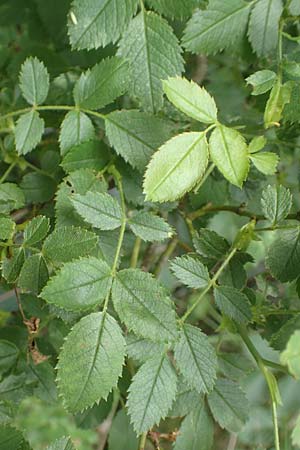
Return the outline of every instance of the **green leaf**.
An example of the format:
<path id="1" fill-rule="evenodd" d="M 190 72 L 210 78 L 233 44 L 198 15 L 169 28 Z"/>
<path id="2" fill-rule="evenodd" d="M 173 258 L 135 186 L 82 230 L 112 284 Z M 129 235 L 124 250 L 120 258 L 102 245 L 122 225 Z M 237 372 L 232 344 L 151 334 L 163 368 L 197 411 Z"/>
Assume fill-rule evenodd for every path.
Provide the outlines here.
<path id="1" fill-rule="evenodd" d="M 136 433 L 140 434 L 149 430 L 163 418 L 165 418 L 175 398 L 176 392 L 177 376 L 167 357 L 164 355 L 158 355 L 149 360 L 144 363 L 135 375 L 129 388 L 129 393 L 127 403 L 128 411 Z"/>
<path id="2" fill-rule="evenodd" d="M 91 120 L 87 115 L 80 111 L 75 110 L 67 113 L 61 125 L 59 139 L 61 154 L 64 155 L 73 147 L 78 145 L 84 142 L 94 139 L 95 135 L 95 130 Z"/>
<path id="3" fill-rule="evenodd" d="M 20 248 L 15 248 L 11 257 L 3 259 L 2 270 L 2 274 L 8 283 L 14 283 L 17 279 L 21 270 L 23 264 L 25 259 L 25 254 L 24 250 L 21 246 Z"/>
<path id="4" fill-rule="evenodd" d="M 21 115 L 17 122 L 15 130 L 15 140 L 16 148 L 19 154 L 27 154 L 37 146 L 40 141 L 41 141 L 45 126 L 44 120 L 40 117 L 37 111 L 33 110 L 29 112 Z"/>
<path id="5" fill-rule="evenodd" d="M 221 125 L 212 132 L 209 143 L 210 153 L 213 162 L 228 181 L 233 184 L 241 188 L 247 176 L 249 168 L 249 164 L 246 143 L 243 137 L 237 130 L 228 128 Z"/>
<path id="6" fill-rule="evenodd" d="M 243 392 L 237 384 L 229 380 L 222 379 L 218 379 L 212 392 L 208 396 L 208 403 L 215 420 L 219 423 L 220 426 L 234 433 L 239 432 L 248 418 L 249 408 L 248 400 Z"/>
<path id="7" fill-rule="evenodd" d="M 237 353 L 219 353 L 218 358 L 219 368 L 225 376 L 233 380 L 238 380 L 244 377 L 249 373 L 254 370 L 254 366 L 251 360 L 241 354 Z"/>
<path id="8" fill-rule="evenodd" d="M 172 201 L 181 197 L 200 181 L 204 174 L 208 163 L 208 147 L 205 134 L 198 132 L 190 132 L 181 134 L 171 139 L 158 150 L 154 155 L 149 164 L 145 175 L 144 186 L 144 191 L 146 195 L 146 200 L 156 201 L 157 202 Z"/>
<path id="9" fill-rule="evenodd" d="M 126 352 L 129 357 L 138 362 L 142 363 L 148 360 L 150 355 L 158 354 L 162 354 L 165 349 L 165 343 L 160 343 L 154 342 L 137 336 L 132 333 L 128 333 L 126 337 Z"/>
<path id="10" fill-rule="evenodd" d="M 69 226 L 71 227 L 57 227 L 46 239 L 43 246 L 43 253 L 45 257 L 55 263 L 62 263 L 70 261 L 73 259 L 89 255 L 96 245 L 98 240 L 95 234 L 82 228 Z"/>
<path id="11" fill-rule="evenodd" d="M 33 246 L 35 245 L 45 238 L 48 233 L 50 226 L 50 221 L 48 217 L 42 216 L 36 216 L 27 224 L 24 230 L 24 240 L 23 245 L 28 246 Z"/>
<path id="12" fill-rule="evenodd" d="M 125 59 L 117 57 L 112 57 L 103 60 L 85 73 L 81 75 L 74 88 L 74 97 L 76 104 L 82 108 L 95 109 L 99 109 L 114 101 L 118 97 L 124 94 L 127 89 L 128 80 L 129 78 L 128 67 L 128 63 Z"/>
<path id="13" fill-rule="evenodd" d="M 175 346 L 175 357 L 176 363 L 182 375 L 190 387 L 195 389 L 199 393 L 206 393 L 211 391 L 215 383 L 217 362 L 215 351 L 209 342 L 207 336 L 200 331 L 199 328 L 189 325 L 184 325 L 179 342 Z"/>
<path id="14" fill-rule="evenodd" d="M 138 450 L 138 440 L 131 424 L 130 423 L 129 418 L 124 409 L 118 411 L 113 420 L 108 439 L 108 450 Z"/>
<path id="15" fill-rule="evenodd" d="M 199 439 L 201 439 L 201 450 L 211 450 L 213 442 L 214 428 L 212 420 L 207 410 L 206 403 L 202 399 L 202 401 L 195 410 L 190 413 L 183 421 L 180 427 L 179 431 L 179 435 L 176 440 L 174 450 L 196 450 L 199 446 Z"/>
<path id="16" fill-rule="evenodd" d="M 78 311 L 90 309 L 101 304 L 107 295 L 111 285 L 111 270 L 107 263 L 94 257 L 87 257 L 76 261 L 66 263 L 56 275 L 52 277 L 44 288 L 40 295 L 47 302 L 55 305 L 69 311 Z"/>
<path id="17" fill-rule="evenodd" d="M 273 86 L 277 78 L 277 77 L 276 73 L 270 70 L 260 70 L 262 71 L 258 71 L 251 75 L 247 78 L 246 79 L 247 84 L 249 84 L 253 86 L 252 96 L 253 95 L 260 95 L 264 93 L 269 91 Z"/>
<path id="18" fill-rule="evenodd" d="M 236 255 L 236 256 L 232 258 L 226 267 L 222 272 L 218 280 L 220 284 L 233 287 L 241 291 L 246 285 L 247 281 L 247 274 L 244 268 L 243 264 L 238 257 L 240 255 Z"/>
<path id="19" fill-rule="evenodd" d="M 13 183 L 0 183 L 0 213 L 2 214 L 9 213 L 10 211 L 18 209 L 24 206 L 25 200 L 24 194 L 20 187 Z"/>
<path id="20" fill-rule="evenodd" d="M 81 217 L 96 228 L 103 230 L 112 230 L 121 226 L 123 213 L 121 208 L 117 200 L 108 194 L 88 191 L 85 195 L 75 194 L 72 199 L 72 203 Z"/>
<path id="21" fill-rule="evenodd" d="M 183 71 L 183 60 L 181 54 L 181 50 L 176 37 L 172 29 L 164 19 L 152 12 L 147 12 L 143 9 L 131 22 L 126 32 L 119 43 L 119 54 L 130 61 L 132 74 L 129 89 L 132 96 L 137 97 L 143 108 L 151 112 L 155 112 L 161 109 L 163 104 L 162 80 L 171 76 L 180 75 Z"/>
<path id="22" fill-rule="evenodd" d="M 298 1 L 299 0 L 291 0 L 291 2 L 289 4 L 289 10 L 292 15 L 296 15 L 295 16 L 300 14 L 300 5 Z"/>
<path id="23" fill-rule="evenodd" d="M 170 138 L 172 128 L 169 122 L 148 113 L 132 110 L 123 110 L 121 111 L 115 111 L 105 116 L 105 124 L 106 134 L 111 145 L 116 151 L 120 155 L 133 167 L 140 171 L 144 171 L 145 167 L 148 163 L 154 151 Z"/>
<path id="24" fill-rule="evenodd" d="M 202 86 L 202 88 L 193 81 L 189 81 L 185 78 L 175 77 L 163 81 L 163 89 L 169 100 L 171 102 L 180 110 L 187 115 L 198 121 L 209 124 L 217 121 L 217 108 L 214 100 L 206 90 Z"/>
<path id="25" fill-rule="evenodd" d="M 16 363 L 19 356 L 19 351 L 15 344 L 11 342 L 1 339 L 0 342 L 0 373 L 2 374 L 10 370 L 15 364 Z"/>
<path id="26" fill-rule="evenodd" d="M 270 247 L 266 259 L 266 264 L 274 277 L 282 282 L 292 281 L 299 276 L 300 254 L 300 227 L 296 228 L 296 229 L 277 232 L 277 237 Z"/>
<path id="27" fill-rule="evenodd" d="M 283 365 L 287 365 L 291 374 L 297 379 L 300 379 L 300 330 L 296 330 L 290 338 L 287 345 L 285 350 L 281 354 L 280 360 Z"/>
<path id="28" fill-rule="evenodd" d="M 279 79 L 274 85 L 271 91 L 270 96 L 267 103 L 264 115 L 264 122 L 265 128 L 269 128 L 275 125 L 279 126 L 278 125 L 282 117 L 283 110 L 286 104 L 289 103 L 291 95 L 291 90 L 292 86 L 289 82 L 282 85 Z"/>
<path id="29" fill-rule="evenodd" d="M 147 0 L 147 3 L 159 13 L 167 17 L 181 19 L 190 17 L 190 16 L 195 8 L 200 5 L 200 0 L 185 0 L 184 2 L 180 0 Z"/>
<path id="30" fill-rule="evenodd" d="M 253 49 L 259 57 L 266 56 L 277 49 L 279 26 L 279 20 L 282 13 L 283 7 L 281 0 L 258 0 L 254 5 L 251 13 L 248 32 L 249 39 Z"/>
<path id="31" fill-rule="evenodd" d="M 160 342 L 172 340 L 176 339 L 177 335 L 176 316 L 171 301 L 167 296 L 165 290 L 159 285 L 158 281 L 149 274 L 137 269 L 126 269 L 118 272 L 113 284 L 112 293 L 112 298 L 115 309 L 121 319 L 129 329 L 139 336 L 155 341 Z"/>
<path id="32" fill-rule="evenodd" d="M 41 105 L 46 99 L 48 94 L 49 88 L 49 75 L 47 70 L 43 63 L 36 58 L 31 57 L 27 58 L 21 68 L 20 76 L 19 80 L 20 82 L 20 86 L 23 96 L 29 104 L 34 105 Z"/>
<path id="33" fill-rule="evenodd" d="M 125 341 L 120 328 L 116 321 L 107 313 L 97 312 L 84 317 L 76 324 L 68 335 L 65 341 L 61 352 L 59 356 L 58 369 L 58 386 L 66 407 L 71 412 L 77 412 L 92 406 L 102 398 L 106 399 L 110 391 L 117 385 L 118 379 L 121 374 L 124 361 L 125 345 Z"/>
<path id="34" fill-rule="evenodd" d="M 296 422 L 295 426 L 292 433 L 292 439 L 293 445 L 300 446 L 300 415 L 299 415 Z"/>
<path id="35" fill-rule="evenodd" d="M 257 153 L 258 152 L 264 148 L 267 142 L 266 138 L 263 136 L 256 136 L 251 140 L 249 144 L 248 149 L 249 154 Z"/>
<path id="36" fill-rule="evenodd" d="M 59 439 L 58 439 L 53 443 L 48 446 L 46 450 L 76 450 L 70 438 L 68 437 L 63 437 Z"/>
<path id="37" fill-rule="evenodd" d="M 1 424 L 0 427 L 0 446 L 1 450 L 21 450 L 21 446 L 23 441 L 23 436 L 21 432 L 15 428 L 11 426 Z"/>
<path id="38" fill-rule="evenodd" d="M 193 238 L 193 242 L 195 249 L 201 256 L 215 260 L 215 261 L 221 259 L 228 251 L 230 247 L 228 243 L 225 238 L 221 236 L 214 231 L 209 229 L 202 228 L 199 234 L 195 234 Z"/>
<path id="39" fill-rule="evenodd" d="M 202 263 L 202 262 L 190 256 L 184 256 L 173 259 L 170 266 L 176 277 L 184 284 L 191 288 L 200 289 L 206 287 L 210 280 L 209 274 L 207 269 Z"/>
<path id="40" fill-rule="evenodd" d="M 222 0 L 210 0 L 206 10 L 197 10 L 188 23 L 183 35 L 183 44 L 186 49 L 195 53 L 214 54 L 219 51 L 230 48 L 231 49 L 239 45 L 245 35 L 250 9 L 250 4 L 240 0 L 232 0 L 225 2 Z"/>
<path id="41" fill-rule="evenodd" d="M 26 291 L 30 291 L 38 294 L 47 282 L 49 277 L 48 268 L 46 262 L 44 258 L 41 254 L 36 254 L 26 259 L 20 272 L 18 282 L 18 286 L 21 290 Z"/>
<path id="42" fill-rule="evenodd" d="M 300 123 L 300 85 L 299 83 L 295 83 L 291 91 L 289 102 L 284 105 L 283 114 L 284 122 L 296 123 Z"/>
<path id="43" fill-rule="evenodd" d="M 14 233 L 16 224 L 15 223 L 13 220 L 7 217 L 0 217 L 0 239 L 3 240 L 11 239 Z"/>
<path id="44" fill-rule="evenodd" d="M 273 175 L 276 171 L 279 160 L 279 159 L 278 155 L 272 152 L 262 152 L 264 153 L 259 153 L 251 155 L 250 158 L 252 162 L 259 171 L 266 175 Z"/>
<path id="45" fill-rule="evenodd" d="M 52 177 L 42 173 L 36 171 L 27 173 L 22 179 L 20 185 L 25 195 L 26 202 L 35 204 L 42 203 L 49 201 L 54 197 L 57 186 L 56 180 Z"/>
<path id="46" fill-rule="evenodd" d="M 181 375 L 178 380 L 178 385 L 176 397 L 175 401 L 173 404 L 171 409 L 168 414 L 169 417 L 181 417 L 185 416 L 198 407 L 204 397 L 193 389 L 190 389 Z"/>
<path id="47" fill-rule="evenodd" d="M 293 198 L 290 190 L 281 185 L 277 186 L 273 185 L 274 186 L 268 185 L 264 190 L 262 194 L 261 203 L 262 211 L 266 218 L 270 221 L 273 226 L 280 222 L 287 217 L 290 212 L 292 206 L 292 202 Z"/>
<path id="48" fill-rule="evenodd" d="M 161 217 L 155 216 L 156 215 L 143 211 L 141 211 L 136 213 L 130 218 L 128 222 L 131 229 L 135 235 L 139 236 L 142 240 L 147 241 L 162 241 L 171 237 L 172 237 L 173 233 L 172 229 L 168 223 L 164 221 Z"/>
<path id="49" fill-rule="evenodd" d="M 113 43 L 117 41 L 122 33 L 126 28 L 130 20 L 137 10 L 138 0 L 124 0 L 116 3 L 115 0 L 100 0 L 96 2 L 93 0 L 75 0 L 72 5 L 70 16 L 68 32 L 69 31 L 70 42 L 73 48 L 79 49 L 88 49 L 97 48 L 101 46 L 105 46 L 111 42 Z"/>
<path id="50" fill-rule="evenodd" d="M 229 286 L 219 286 L 214 289 L 214 293 L 215 301 L 217 305 L 223 313 L 233 319 L 239 323 L 245 323 L 251 320 L 252 315 L 248 299 L 245 294 L 244 294 L 237 289 L 233 287 Z"/>
<path id="51" fill-rule="evenodd" d="M 102 169 L 107 164 L 109 157 L 108 147 L 101 141 L 96 141 L 96 140 L 81 144 L 70 149 L 63 159 L 61 165 L 66 172 L 72 172 L 80 169 L 89 168 L 98 171 Z"/>

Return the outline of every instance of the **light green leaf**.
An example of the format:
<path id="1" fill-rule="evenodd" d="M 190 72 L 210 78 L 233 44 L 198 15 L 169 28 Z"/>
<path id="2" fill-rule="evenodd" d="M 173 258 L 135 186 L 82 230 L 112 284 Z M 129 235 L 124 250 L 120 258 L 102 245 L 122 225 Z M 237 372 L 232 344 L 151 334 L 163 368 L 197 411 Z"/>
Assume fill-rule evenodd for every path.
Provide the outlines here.
<path id="1" fill-rule="evenodd" d="M 20 76 L 19 78 L 20 86 L 23 96 L 29 104 L 34 105 L 41 105 L 46 99 L 48 94 L 49 88 L 49 75 L 47 70 L 43 63 L 36 58 L 28 57 L 24 63 L 21 68 Z"/>
<path id="2" fill-rule="evenodd" d="M 292 281 L 299 276 L 300 256 L 300 227 L 294 229 L 277 232 L 277 236 L 270 247 L 266 259 L 266 264 L 274 277 L 282 282 Z"/>
<path id="3" fill-rule="evenodd" d="M 95 0 L 75 0 L 72 5 L 70 16 L 68 31 L 69 31 L 70 42 L 73 48 L 79 49 L 88 49 L 97 48 L 101 46 L 105 46 L 111 42 L 113 43 L 117 41 L 122 33 L 126 28 L 130 20 L 137 10 L 138 0 L 123 0 L 116 3 L 115 0 L 98 0 L 96 3 Z"/>
<path id="4" fill-rule="evenodd" d="M 74 88 L 74 97 L 76 104 L 82 108 L 95 109 L 99 109 L 114 101 L 118 97 L 124 94 L 127 88 L 129 73 L 128 63 L 125 59 L 117 57 L 112 57 L 103 60 L 85 73 L 81 75 Z"/>
<path id="5" fill-rule="evenodd" d="M 143 172 L 145 168 L 155 150 L 172 136 L 171 132 L 172 128 L 169 122 L 148 113 L 132 110 L 123 110 L 121 111 L 115 111 L 105 116 L 105 124 L 106 134 L 110 143 L 114 148 L 118 154 L 122 156 L 131 166 Z"/>
<path id="6" fill-rule="evenodd" d="M 233 48 L 241 43 L 246 31 L 250 8 L 250 4 L 240 0 L 231 0 L 226 2 L 223 0 L 210 0 L 206 10 L 199 10 L 195 12 L 188 23 L 183 35 L 183 44 L 186 49 L 195 53 L 213 54 L 224 49 Z"/>
<path id="7" fill-rule="evenodd" d="M 0 239 L 3 240 L 11 239 L 14 233 L 16 224 L 15 223 L 13 220 L 8 217 L 0 217 Z"/>
<path id="8" fill-rule="evenodd" d="M 63 437 L 59 439 L 58 439 L 53 443 L 48 446 L 46 450 L 76 450 L 70 438 L 68 437 Z"/>
<path id="9" fill-rule="evenodd" d="M 103 230 L 112 230 L 121 226 L 123 212 L 117 200 L 108 194 L 88 191 L 85 195 L 75 194 L 71 200 L 76 210 L 80 215 L 85 220 L 96 228 Z"/>
<path id="10" fill-rule="evenodd" d="M 295 16 L 300 14 L 300 5 L 298 0 L 291 0 L 291 2 L 289 4 L 289 10 L 292 15 L 296 15 Z"/>
<path id="11" fill-rule="evenodd" d="M 101 141 L 96 140 L 94 141 L 87 142 L 71 148 L 68 152 L 64 157 L 61 163 L 61 165 L 66 172 L 72 172 L 81 169 L 92 169 L 98 171 L 102 169 L 107 163 L 109 159 L 109 154 L 108 147 Z"/>
<path id="12" fill-rule="evenodd" d="M 199 440 L 201 440 L 201 450 L 211 450 L 213 442 L 214 428 L 212 420 L 207 410 L 204 400 L 202 401 L 195 410 L 191 412 L 183 421 L 180 427 L 179 431 L 179 435 L 176 440 L 174 450 L 195 450 L 199 448 Z"/>
<path id="13" fill-rule="evenodd" d="M 27 224 L 24 230 L 24 246 L 33 246 L 38 243 L 45 238 L 48 233 L 50 226 L 50 221 L 48 217 L 42 216 L 36 216 Z"/>
<path id="14" fill-rule="evenodd" d="M 265 128 L 269 128 L 275 125 L 279 126 L 278 125 L 282 117 L 283 110 L 285 105 L 289 103 L 291 95 L 292 83 L 288 82 L 282 85 L 279 79 L 274 85 L 271 91 L 270 96 L 267 103 L 264 115 L 264 122 Z"/>
<path id="15" fill-rule="evenodd" d="M 138 362 L 142 363 L 148 360 L 150 355 L 162 354 L 165 348 L 165 343 L 154 342 L 137 336 L 132 333 L 128 333 L 126 337 L 126 351 L 129 357 Z"/>
<path id="16" fill-rule="evenodd" d="M 292 206 L 292 202 L 293 198 L 290 190 L 281 185 L 275 186 L 268 185 L 264 190 L 262 194 L 261 203 L 262 210 L 266 218 L 271 222 L 272 226 L 280 222 L 287 217 L 290 211 Z"/>
<path id="17" fill-rule="evenodd" d="M 176 392 L 177 377 L 175 372 L 165 354 L 158 355 L 147 361 L 141 367 L 135 375 L 129 388 L 129 392 L 127 404 L 129 414 L 135 430 L 138 435 L 149 430 L 163 418 L 165 418 L 175 398 Z"/>
<path id="18" fill-rule="evenodd" d="M 43 246 L 43 253 L 45 257 L 55 263 L 62 263 L 70 261 L 73 259 L 89 255 L 96 245 L 98 240 L 96 235 L 92 232 L 78 227 L 68 226 L 70 227 L 57 227 L 46 239 Z"/>
<path id="19" fill-rule="evenodd" d="M 179 342 L 175 346 L 175 357 L 176 363 L 182 375 L 190 387 L 196 389 L 198 393 L 206 393 L 211 391 L 215 383 L 217 362 L 215 351 L 209 342 L 207 336 L 200 331 L 199 328 L 189 325 L 184 325 Z"/>
<path id="20" fill-rule="evenodd" d="M 172 229 L 169 224 L 160 217 L 154 215 L 145 211 L 141 211 L 136 213 L 130 218 L 128 222 L 131 229 L 135 235 L 139 236 L 142 240 L 147 241 L 162 241 L 171 237 L 172 237 L 173 233 Z"/>
<path id="21" fill-rule="evenodd" d="M 279 21 L 283 9 L 282 0 L 258 0 L 254 5 L 251 13 L 248 32 L 249 39 L 253 49 L 259 57 L 266 56 L 275 50 L 276 50 L 278 41 Z"/>
<path id="22" fill-rule="evenodd" d="M 230 380 L 218 379 L 212 392 L 208 396 L 208 403 L 215 420 L 219 423 L 220 426 L 234 433 L 239 432 L 247 420 L 249 411 L 249 403 L 244 393 L 238 385 Z"/>
<path id="23" fill-rule="evenodd" d="M 97 305 L 100 305 L 105 298 L 111 286 L 111 270 L 107 263 L 94 257 L 88 257 L 75 261 L 66 263 L 56 275 L 52 277 L 44 288 L 40 295 L 44 300 L 48 302 L 69 311 L 78 311 L 90 309 Z"/>
<path id="24" fill-rule="evenodd" d="M 8 257 L 7 257 L 3 260 L 2 267 L 2 274 L 5 280 L 9 283 L 14 283 L 17 279 L 25 259 L 25 254 L 24 250 L 21 246 L 20 248 L 17 248 L 13 249 L 13 251 L 12 256 Z"/>
<path id="25" fill-rule="evenodd" d="M 21 446 L 24 440 L 23 441 L 23 436 L 21 432 L 12 426 L 1 424 L 0 427 L 0 446 L 1 450 L 21 450 Z"/>
<path id="26" fill-rule="evenodd" d="M 248 152 L 251 154 L 256 153 L 263 149 L 265 146 L 267 142 L 266 138 L 263 136 L 255 136 L 250 142 L 248 148 Z"/>
<path id="27" fill-rule="evenodd" d="M 95 130 L 91 120 L 87 115 L 80 111 L 75 110 L 67 113 L 61 125 L 60 132 L 59 140 L 60 144 L 61 154 L 64 155 L 73 147 L 78 145 L 84 142 L 91 140 L 95 137 Z"/>
<path id="28" fill-rule="evenodd" d="M 296 422 L 295 426 L 292 433 L 292 439 L 293 445 L 297 445 L 299 448 L 300 444 L 300 415 L 299 415 Z"/>
<path id="29" fill-rule="evenodd" d="M 154 155 L 149 164 L 145 175 L 144 186 L 144 190 L 147 200 L 161 202 L 168 201 L 172 201 L 181 197 L 193 187 L 204 176 L 208 161 L 208 147 L 205 134 L 197 132 L 190 132 L 181 134 L 171 139 L 158 150 Z"/>
<path id="30" fill-rule="evenodd" d="M 170 266 L 176 277 L 183 283 L 188 286 L 192 288 L 199 289 L 206 287 L 210 280 L 209 274 L 207 269 L 202 263 L 202 262 L 190 256 L 187 255 L 173 259 Z"/>
<path id="31" fill-rule="evenodd" d="M 120 409 L 112 421 L 112 425 L 109 433 L 108 442 L 108 450 L 138 450 L 138 439 L 135 433 L 131 424 L 128 416 L 125 409 Z"/>
<path id="32" fill-rule="evenodd" d="M 217 305 L 223 313 L 239 323 L 245 323 L 251 320 L 252 316 L 250 306 L 248 299 L 245 294 L 244 294 L 237 289 L 233 287 L 229 286 L 219 286 L 214 289 L 214 293 L 215 301 Z"/>
<path id="33" fill-rule="evenodd" d="M 22 289 L 20 290 L 33 292 L 38 294 L 47 282 L 49 277 L 48 268 L 46 262 L 44 258 L 41 254 L 37 254 L 33 255 L 26 259 L 20 272 L 18 283 L 18 287 Z"/>
<path id="34" fill-rule="evenodd" d="M 116 312 L 129 329 L 139 336 L 158 342 L 162 342 L 176 339 L 177 335 L 176 316 L 171 301 L 167 296 L 165 291 L 151 275 L 138 269 L 126 269 L 118 272 L 113 284 L 112 293 L 112 298 Z"/>
<path id="35" fill-rule="evenodd" d="M 16 148 L 19 154 L 26 154 L 35 148 L 41 140 L 44 130 L 45 124 L 43 119 L 39 115 L 37 111 L 33 110 L 20 116 L 17 122 L 15 129 L 15 140 Z"/>
<path id="36" fill-rule="evenodd" d="M 176 37 L 172 29 L 164 19 L 152 12 L 147 12 L 143 9 L 131 22 L 126 33 L 123 36 L 119 44 L 119 54 L 130 61 L 132 73 L 130 86 L 129 89 L 132 96 L 137 97 L 144 109 L 154 112 L 160 110 L 163 104 L 162 80 L 171 76 L 180 75 L 183 71 L 183 60 L 181 54 L 181 50 Z"/>
<path id="37" fill-rule="evenodd" d="M 4 214 L 16 209 L 23 207 L 25 203 L 25 199 L 24 194 L 20 187 L 13 183 L 0 183 L 0 213 Z"/>
<path id="38" fill-rule="evenodd" d="M 296 379 L 300 379 L 300 330 L 296 330 L 290 338 L 287 345 L 285 350 L 282 353 L 280 359 L 282 364 L 288 366 L 290 372 Z"/>
<path id="39" fill-rule="evenodd" d="M 210 154 L 213 161 L 220 171 L 229 182 L 241 188 L 247 176 L 249 168 L 249 164 L 246 143 L 243 137 L 237 130 L 228 128 L 221 125 L 213 131 L 209 142 Z"/>
<path id="40" fill-rule="evenodd" d="M 253 86 L 252 96 L 253 95 L 260 95 L 264 93 L 269 91 L 273 86 L 275 82 L 277 77 L 276 73 L 270 70 L 260 70 L 262 71 L 258 71 L 251 75 L 247 78 L 246 79 L 247 84 L 249 84 Z"/>
<path id="41" fill-rule="evenodd" d="M 124 361 L 125 345 L 125 341 L 120 328 L 116 321 L 107 313 L 97 312 L 84 317 L 76 324 L 68 335 L 65 341 L 59 357 L 57 378 L 59 390 L 63 398 L 65 405 L 70 412 L 77 412 L 92 406 L 102 398 L 106 399 L 110 391 L 117 385 L 118 379 L 121 374 Z"/>
<path id="42" fill-rule="evenodd" d="M 1 339 L 0 342 L 0 373 L 2 374 L 10 370 L 15 364 L 17 360 L 19 355 L 19 351 L 15 344 L 11 342 Z"/>
<path id="43" fill-rule="evenodd" d="M 276 171 L 279 160 L 279 159 L 278 155 L 272 152 L 265 152 L 261 153 L 251 154 L 250 158 L 252 162 L 259 171 L 266 175 L 273 175 Z"/>
<path id="44" fill-rule="evenodd" d="M 195 8 L 200 5 L 200 0 L 184 0 L 186 1 L 178 0 L 147 0 L 147 3 L 159 13 L 167 17 L 181 19 L 189 17 L 192 13 Z"/>
<path id="45" fill-rule="evenodd" d="M 204 123 L 213 123 L 217 121 L 217 108 L 214 100 L 206 90 L 194 82 L 184 78 L 176 77 L 163 81 L 163 89 L 169 100 L 171 102 L 181 111 L 194 119 Z"/>

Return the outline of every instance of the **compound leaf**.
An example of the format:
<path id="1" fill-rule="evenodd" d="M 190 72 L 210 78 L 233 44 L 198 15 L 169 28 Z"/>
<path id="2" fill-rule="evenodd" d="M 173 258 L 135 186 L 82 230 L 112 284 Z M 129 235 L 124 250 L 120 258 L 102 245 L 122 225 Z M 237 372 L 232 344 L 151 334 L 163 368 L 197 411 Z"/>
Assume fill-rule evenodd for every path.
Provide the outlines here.
<path id="1" fill-rule="evenodd" d="M 117 384 L 118 379 L 121 374 L 124 360 L 125 348 L 125 341 L 122 335 L 122 331 L 116 321 L 108 313 L 98 312 L 84 317 L 76 324 L 66 338 L 59 357 L 57 378 L 59 390 L 63 398 L 65 405 L 70 412 L 77 412 L 92 406 L 102 398 L 106 399 L 109 393 Z"/>
<path id="2" fill-rule="evenodd" d="M 189 325 L 184 325 L 183 330 L 182 328 L 180 339 L 175 346 L 175 357 L 176 363 L 182 375 L 190 387 L 196 389 L 198 393 L 206 393 L 211 391 L 214 385 L 216 376 L 217 358 L 214 349 L 208 341 L 207 336 L 200 331 L 199 328 Z"/>
<path id="3" fill-rule="evenodd" d="M 204 175 L 208 161 L 208 147 L 205 134 L 200 132 L 190 132 L 181 134 L 171 139 L 156 152 L 150 162 L 145 173 L 144 190 L 147 200 L 159 202 L 170 201 L 180 198 L 194 186 Z"/>
<path id="4" fill-rule="evenodd" d="M 20 76 L 19 80 L 22 93 L 27 102 L 32 105 L 41 105 L 46 99 L 48 94 L 49 88 L 49 75 L 47 70 L 43 63 L 36 58 L 28 57 L 24 63 L 21 68 Z"/>
<path id="5" fill-rule="evenodd" d="M 129 329 L 139 336 L 155 341 L 167 341 L 176 339 L 177 335 L 176 317 L 171 301 L 167 296 L 165 290 L 159 285 L 158 281 L 149 274 L 137 269 L 126 269 L 118 272 L 113 284 L 112 293 L 112 297 L 115 309 L 121 319 Z"/>
<path id="6" fill-rule="evenodd" d="M 127 404 L 132 423 L 137 434 L 147 431 L 155 425 L 159 423 L 162 418 L 165 418 L 171 407 L 176 395 L 176 389 L 177 379 L 176 374 L 165 354 L 152 358 L 144 363 L 135 375 L 130 386 Z"/>
<path id="7" fill-rule="evenodd" d="M 105 261 L 92 257 L 87 257 L 76 261 L 66 263 L 56 275 L 52 277 L 44 288 L 40 295 L 44 300 L 51 304 L 54 304 L 66 310 L 75 311 L 90 309 L 95 306 L 100 304 L 106 297 L 111 285 L 111 270 Z"/>
<path id="8" fill-rule="evenodd" d="M 183 60 L 181 54 L 181 50 L 176 37 L 172 29 L 164 19 L 152 12 L 147 12 L 143 10 L 131 21 L 127 31 L 122 38 L 119 44 L 119 54 L 130 61 L 132 73 L 130 86 L 129 89 L 132 96 L 137 97 L 144 109 L 151 112 L 155 112 L 162 108 L 163 102 L 162 80 L 171 76 L 180 75 L 183 71 Z"/>

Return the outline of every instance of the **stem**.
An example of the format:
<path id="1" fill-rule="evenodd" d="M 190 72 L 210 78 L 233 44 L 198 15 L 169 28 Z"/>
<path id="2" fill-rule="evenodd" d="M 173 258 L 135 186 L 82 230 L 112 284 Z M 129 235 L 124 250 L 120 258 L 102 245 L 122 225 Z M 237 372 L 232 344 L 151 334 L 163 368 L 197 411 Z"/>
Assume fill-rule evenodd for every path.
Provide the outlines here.
<path id="1" fill-rule="evenodd" d="M 196 194 L 202 186 L 205 183 L 209 176 L 213 171 L 215 167 L 215 164 L 211 164 L 210 166 L 203 177 L 200 181 L 196 186 L 194 190 L 195 195 Z"/>
<path id="2" fill-rule="evenodd" d="M 221 206 L 213 206 L 213 205 L 209 203 L 201 208 L 189 214 L 188 217 L 192 221 L 200 217 L 213 212 L 217 212 L 226 211 L 234 213 L 240 216 L 248 217 L 250 218 L 254 218 L 257 220 L 266 220 L 264 216 L 255 214 L 256 213 L 245 210 L 242 206 L 225 205 Z"/>
<path id="3" fill-rule="evenodd" d="M 267 227 L 263 228 L 259 228 L 254 231 L 258 232 L 273 231 L 279 230 L 290 229 L 294 229 L 299 228 L 299 224 L 294 224 L 296 225 L 277 226 Z"/>
<path id="4" fill-rule="evenodd" d="M 147 432 L 146 432 L 142 434 L 140 438 L 139 446 L 139 450 L 145 450 L 146 441 L 147 439 Z"/>
<path id="5" fill-rule="evenodd" d="M 218 278 L 229 263 L 237 251 L 237 248 L 234 247 L 230 252 L 213 277 L 210 281 L 207 286 L 194 303 L 186 312 L 179 321 L 182 325 L 185 321 L 193 311 L 198 305 L 211 288 L 214 287 Z"/>
<path id="6" fill-rule="evenodd" d="M 177 246 L 178 242 L 178 240 L 177 238 L 173 238 L 169 243 L 162 255 L 154 272 L 155 277 L 157 277 L 159 276 L 162 269 L 167 260 L 168 260 L 175 250 Z"/>
<path id="7" fill-rule="evenodd" d="M 138 260 L 140 248 L 141 246 L 141 238 L 139 237 L 137 237 L 135 241 L 135 242 L 132 254 L 131 259 L 130 267 L 132 268 L 136 268 Z"/>
<path id="8" fill-rule="evenodd" d="M 11 163 L 7 170 L 5 171 L 0 180 L 0 184 L 4 182 L 11 172 L 17 163 L 16 160 L 15 162 Z"/>

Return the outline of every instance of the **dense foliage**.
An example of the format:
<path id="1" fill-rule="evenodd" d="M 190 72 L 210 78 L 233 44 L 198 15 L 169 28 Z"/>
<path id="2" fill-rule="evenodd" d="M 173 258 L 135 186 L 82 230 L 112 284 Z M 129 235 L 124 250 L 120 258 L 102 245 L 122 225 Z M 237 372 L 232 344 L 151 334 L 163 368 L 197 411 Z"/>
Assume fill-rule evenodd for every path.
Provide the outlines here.
<path id="1" fill-rule="evenodd" d="M 0 450 L 152 450 L 220 450 L 289 449 L 300 447 L 300 299 L 300 206 L 299 187 L 300 147 L 300 0 L 73 0 L 0 0 L 0 157 L 0 236 L 1 260 L 0 327 Z"/>

